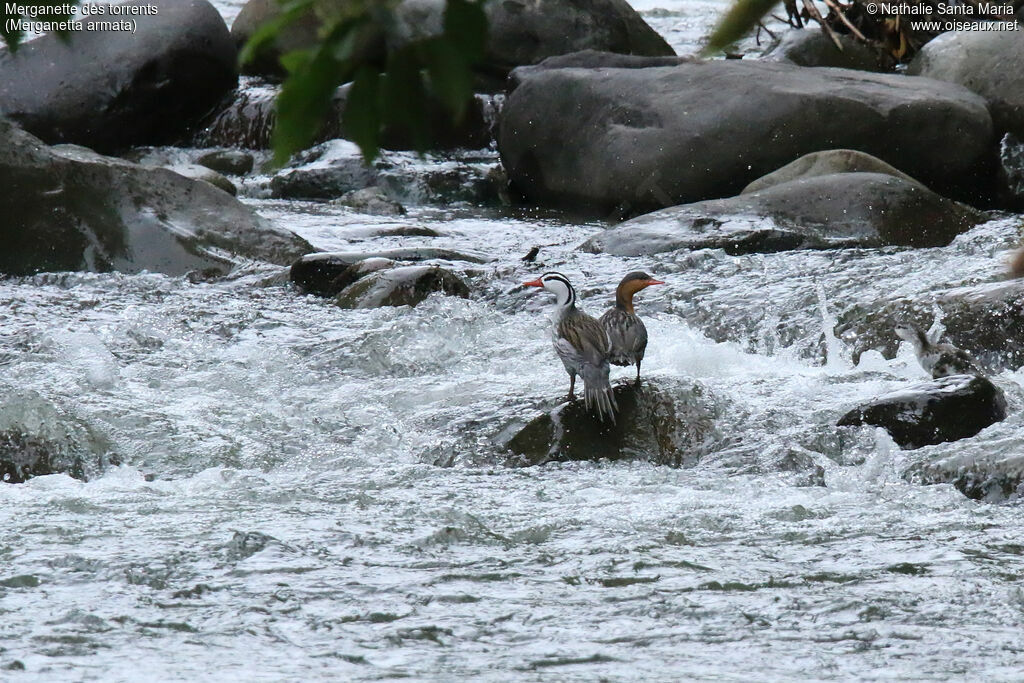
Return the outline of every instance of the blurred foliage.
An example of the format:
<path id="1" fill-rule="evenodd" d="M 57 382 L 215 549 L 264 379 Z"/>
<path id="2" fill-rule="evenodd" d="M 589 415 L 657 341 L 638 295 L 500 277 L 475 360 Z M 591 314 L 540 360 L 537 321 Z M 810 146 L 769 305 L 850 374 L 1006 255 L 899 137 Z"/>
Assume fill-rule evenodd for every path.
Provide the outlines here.
<path id="1" fill-rule="evenodd" d="M 310 145 L 328 113 L 337 87 L 352 82 L 344 110 L 342 124 L 347 136 L 358 145 L 367 163 L 378 156 L 383 129 L 393 127 L 406 131 L 420 151 L 429 147 L 431 133 L 427 106 L 436 102 L 457 122 L 461 120 L 473 95 L 474 66 L 483 61 L 488 25 L 481 0 L 446 0 L 441 33 L 414 39 L 389 51 L 382 66 L 367 59 L 365 46 L 382 41 L 389 28 L 395 26 L 395 0 L 284 0 L 280 16 L 261 27 L 244 48 L 239 59 L 249 61 L 287 26 L 313 11 L 320 23 L 320 42 L 311 48 L 290 52 L 280 59 L 288 74 L 277 100 L 277 120 L 273 134 L 274 164 L 284 164 L 292 154 Z"/>
<path id="2" fill-rule="evenodd" d="M 730 8 L 716 26 L 701 53 L 705 55 L 719 52 L 743 38 L 761 22 L 781 0 L 735 0 Z"/>
<path id="3" fill-rule="evenodd" d="M 55 22 L 67 21 L 75 16 L 74 9 L 79 4 L 79 0 L 20 0 L 15 3 L 9 3 L 12 7 L 4 0 L 0 4 L 0 36 L 11 51 L 15 52 L 24 38 L 24 32 L 18 28 L 12 31 L 12 20 L 22 19 L 30 21 Z M 36 17 L 9 12 L 9 9 L 18 6 L 39 10 Z M 59 31 L 58 34 L 65 38 L 70 34 L 66 31 Z M 58 13 L 49 13 L 51 8 L 55 9 Z"/>

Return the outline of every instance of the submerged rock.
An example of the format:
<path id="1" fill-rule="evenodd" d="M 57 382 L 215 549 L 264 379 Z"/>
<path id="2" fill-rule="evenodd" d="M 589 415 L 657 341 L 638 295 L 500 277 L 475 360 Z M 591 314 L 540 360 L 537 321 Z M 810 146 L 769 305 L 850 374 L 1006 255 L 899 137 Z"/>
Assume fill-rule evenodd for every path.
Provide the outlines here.
<path id="1" fill-rule="evenodd" d="M 786 64 L 731 60 L 681 63 L 673 66 L 644 68 L 559 68 L 556 61 L 517 71 L 520 83 L 510 94 L 500 116 L 499 151 L 513 185 L 530 201 L 604 211 L 623 204 L 636 208 L 656 208 L 738 194 L 749 182 L 807 153 L 824 149 L 851 148 L 873 154 L 935 189 L 953 196 L 970 196 L 991 182 L 992 123 L 983 99 L 963 87 L 928 79 L 827 68 L 809 69 Z"/>
<path id="2" fill-rule="evenodd" d="M 372 271 L 365 277 L 361 277 L 338 294 L 335 303 L 342 308 L 373 308 L 383 306 L 415 306 L 431 294 L 439 292 L 449 296 L 468 298 L 470 289 L 460 277 L 448 270 L 437 266 L 405 266 L 389 269 Z"/>
<path id="3" fill-rule="evenodd" d="M 959 84 L 984 97 L 989 107 L 996 130 L 1000 132 L 1011 132 L 1020 137 L 1024 137 L 1024 31 L 1019 30 L 1001 31 L 962 30 L 946 32 L 926 44 L 914 58 L 908 67 L 907 73 Z"/>
<path id="4" fill-rule="evenodd" d="M 278 228 L 221 190 L 163 168 L 145 167 L 74 146 L 48 147 L 0 117 L 0 201 L 6 218 L 0 222 L 0 273 L 23 275 L 46 271 L 82 270 L 136 272 L 147 270 L 177 276 L 188 272 L 225 273 L 242 259 L 257 259 L 285 265 L 313 248 L 295 234 Z"/>
<path id="5" fill-rule="evenodd" d="M 716 439 L 715 424 L 717 413 L 713 398 L 701 384 L 647 379 L 639 387 L 632 382 L 615 385 L 613 389 L 618 407 L 615 423 L 602 422 L 589 411 L 582 400 L 565 403 L 533 419 L 504 445 L 520 458 L 523 465 L 537 465 L 552 461 L 645 459 L 658 464 L 681 467 L 693 466 Z"/>
<path id="6" fill-rule="evenodd" d="M 704 201 L 665 209 L 635 218 L 593 237 L 582 246 L 586 250 L 624 256 L 637 256 L 681 249 L 723 248 L 729 254 L 761 253 L 810 248 L 865 247 L 888 245 L 943 246 L 952 241 L 957 235 L 986 220 L 986 214 L 935 194 L 918 183 L 883 173 L 838 173 L 829 175 L 804 177 L 726 199 Z"/>
<path id="7" fill-rule="evenodd" d="M 233 196 L 237 196 L 237 188 L 230 180 L 220 173 L 202 165 L 196 164 L 175 164 L 167 168 L 172 171 L 187 178 L 205 182 L 224 191 Z"/>
<path id="8" fill-rule="evenodd" d="M 119 459 L 111 451 L 109 442 L 79 421 L 65 414 L 35 392 L 6 392 L 0 402 L 0 482 L 21 483 L 35 476 L 62 473 L 84 480 L 101 472 L 107 465 L 119 463 Z"/>
<path id="9" fill-rule="evenodd" d="M 956 346 L 968 352 L 985 367 L 996 369 L 1017 368 L 1024 364 L 1024 280 L 995 282 L 923 293 L 910 297 L 900 297 L 852 306 L 840 314 L 834 332 L 852 350 L 855 363 L 866 350 L 877 350 L 888 358 L 894 358 L 900 341 L 892 330 L 898 324 L 909 323 L 923 329 L 929 328 L 935 315 L 936 305 L 941 311 L 946 337 Z"/>
<path id="10" fill-rule="evenodd" d="M 1024 455 L 1002 452 L 977 454 L 960 454 L 917 465 L 909 470 L 905 476 L 912 481 L 925 484 L 950 483 L 969 498 L 993 502 L 1024 494 Z"/>
<path id="11" fill-rule="evenodd" d="M 885 51 L 864 44 L 847 34 L 838 34 L 842 49 L 838 49 L 829 36 L 821 30 L 814 28 L 788 30 L 779 42 L 764 58 L 768 61 L 777 61 L 786 62 L 805 67 L 833 67 L 874 72 L 885 72 L 891 70 L 890 65 L 891 59 Z"/>
<path id="12" fill-rule="evenodd" d="M 914 449 L 929 445 L 969 438 L 989 426 L 1006 418 L 1007 405 L 1003 392 L 985 377 L 970 375 L 952 375 L 913 385 L 878 397 L 848 412 L 837 422 L 837 426 L 873 425 L 884 428 L 901 448 Z"/>
<path id="13" fill-rule="evenodd" d="M 336 202 L 352 208 L 359 212 L 374 215 L 388 215 L 393 216 L 406 214 L 406 209 L 400 204 L 392 200 L 378 187 L 374 186 L 348 192 L 341 196 Z"/>
<path id="14" fill-rule="evenodd" d="M 134 0 L 126 5 L 156 5 L 157 13 L 132 17 L 134 30 L 71 30 L 66 41 L 52 33 L 24 44 L 15 54 L 0 50 L 0 115 L 5 115 L 48 143 L 78 143 L 107 153 L 136 145 L 159 144 L 176 140 L 209 111 L 237 84 L 236 53 L 226 26 L 218 11 L 205 0 Z M 85 22 L 111 18 L 106 17 L 92 17 Z"/>
<path id="15" fill-rule="evenodd" d="M 375 185 L 377 181 L 376 169 L 366 164 L 357 146 L 353 143 L 342 140 L 332 140 L 300 153 L 292 162 L 273 177 L 270 184 L 271 196 L 275 198 L 320 200 L 335 199 L 355 190 L 359 190 Z"/>
<path id="16" fill-rule="evenodd" d="M 350 272 L 349 268 L 357 263 L 373 259 L 385 259 L 391 262 L 421 262 L 425 261 L 483 263 L 486 259 L 478 255 L 437 248 L 400 248 L 361 252 L 324 252 L 305 255 L 292 264 L 290 272 L 290 280 L 304 292 L 322 296 L 334 296 L 341 290 L 337 288 L 338 278 Z"/>
<path id="17" fill-rule="evenodd" d="M 254 158 L 252 154 L 239 150 L 226 149 L 206 153 L 197 158 L 197 163 L 219 173 L 230 175 L 244 175 L 250 173 L 254 166 Z"/>

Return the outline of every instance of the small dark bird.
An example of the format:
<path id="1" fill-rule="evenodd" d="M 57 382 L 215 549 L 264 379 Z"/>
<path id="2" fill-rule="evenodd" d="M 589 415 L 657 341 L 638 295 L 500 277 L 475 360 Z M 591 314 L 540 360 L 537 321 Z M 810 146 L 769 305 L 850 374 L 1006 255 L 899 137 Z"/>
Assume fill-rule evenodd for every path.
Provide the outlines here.
<path id="1" fill-rule="evenodd" d="M 575 290 L 564 275 L 549 271 L 536 280 L 524 283 L 524 286 L 541 287 L 556 295 L 556 309 L 552 317 L 553 326 L 552 335 L 554 348 L 570 377 L 569 401 L 574 400 L 574 387 L 577 374 L 582 377 L 584 385 L 584 395 L 587 408 L 595 407 L 598 416 L 603 422 L 606 416 L 614 423 L 617 407 L 609 379 L 609 363 L 610 343 L 607 334 L 598 321 L 576 307 L 577 296 Z"/>
<path id="2" fill-rule="evenodd" d="M 540 246 L 533 246 L 526 255 L 522 257 L 521 261 L 531 263 L 535 261 L 538 255 L 540 250 Z"/>
<path id="3" fill-rule="evenodd" d="M 621 366 L 636 365 L 637 371 L 636 382 L 640 382 L 640 370 L 648 340 L 647 330 L 643 322 L 634 312 L 633 295 L 651 285 L 665 284 L 642 272 L 638 271 L 629 273 L 622 279 L 617 288 L 615 306 L 606 312 L 600 319 L 601 324 L 608 334 L 612 349 L 609 360 L 613 364 Z"/>
<path id="4" fill-rule="evenodd" d="M 969 353 L 948 343 L 940 343 L 929 338 L 927 334 L 912 324 L 902 324 L 895 327 L 896 335 L 913 346 L 918 359 L 922 367 L 934 378 L 939 378 L 959 374 L 982 375 L 983 371 L 979 367 Z"/>
<path id="5" fill-rule="evenodd" d="M 1024 277 L 1024 248 L 1021 248 L 1014 256 L 1011 261 L 1010 268 L 1010 273 L 1011 277 L 1016 278 Z"/>

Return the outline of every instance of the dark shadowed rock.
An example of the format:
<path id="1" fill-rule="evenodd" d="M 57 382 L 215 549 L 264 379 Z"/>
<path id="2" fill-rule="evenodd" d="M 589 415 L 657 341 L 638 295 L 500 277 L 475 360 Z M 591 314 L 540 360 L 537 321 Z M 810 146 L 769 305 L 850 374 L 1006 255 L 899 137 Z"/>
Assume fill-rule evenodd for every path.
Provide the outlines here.
<path id="1" fill-rule="evenodd" d="M 252 61 L 242 65 L 243 73 L 259 75 L 284 76 L 286 71 L 279 61 L 281 56 L 293 51 L 315 47 L 318 43 L 321 24 L 313 9 L 309 9 L 296 20 L 283 28 L 272 41 L 268 43 L 257 53 Z M 249 0 L 238 14 L 231 27 L 231 37 L 239 51 L 262 25 L 279 17 L 281 13 L 281 3 L 276 0 Z M 383 64 L 386 50 L 384 36 L 378 33 L 355 50 L 358 60 L 366 63 Z"/>
<path id="2" fill-rule="evenodd" d="M 279 90 L 278 86 L 264 84 L 260 86 L 240 89 L 233 94 L 231 99 L 208 120 L 192 139 L 192 144 L 199 147 L 241 147 L 251 149 L 269 149 L 275 119 L 274 100 Z M 477 94 L 470 102 L 461 121 L 456 124 L 448 112 L 435 102 L 427 103 L 427 124 L 430 134 L 429 149 L 478 149 L 488 147 L 493 139 L 491 117 L 490 112 L 495 108 L 494 96 Z M 324 122 L 313 141 L 317 143 L 348 137 L 341 123 L 350 86 L 345 84 L 337 90 L 329 105 Z M 381 133 L 381 148 L 393 150 L 414 150 L 416 146 L 408 131 L 387 126 Z"/>
<path id="3" fill-rule="evenodd" d="M 864 44 L 848 34 L 837 34 L 843 49 L 839 50 L 828 35 L 814 26 L 804 29 L 794 29 L 786 32 L 779 43 L 764 57 L 768 61 L 777 61 L 786 62 L 805 67 L 831 67 L 876 72 L 890 71 L 892 61 L 887 52 Z"/>
<path id="4" fill-rule="evenodd" d="M 324 252 L 305 255 L 291 265 L 290 280 L 304 292 L 324 296 L 333 296 L 339 292 L 335 287 L 339 277 L 346 273 L 353 264 L 370 259 L 387 259 L 394 262 L 421 262 L 425 261 L 482 263 L 488 260 L 479 255 L 434 248 L 400 248 L 363 252 Z"/>
<path id="5" fill-rule="evenodd" d="M 915 57 L 908 68 L 908 73 L 959 84 L 984 97 L 989 107 L 996 130 L 1000 132 L 1011 132 L 1020 137 L 1024 137 L 1024 30 L 988 31 L 968 30 L 945 33 L 927 43 Z"/>
<path id="6" fill-rule="evenodd" d="M 644 459 L 659 464 L 683 467 L 693 466 L 716 439 L 715 424 L 717 413 L 713 399 L 704 387 L 695 383 L 677 382 L 660 378 L 646 380 L 638 387 L 632 382 L 617 385 L 613 388 L 618 408 L 615 424 L 599 421 L 581 400 L 563 404 L 533 419 L 507 442 L 506 447 L 521 459 L 521 464 L 536 465 L 552 461 Z"/>
<path id="7" fill-rule="evenodd" d="M 953 375 L 912 385 L 876 398 L 846 414 L 837 422 L 838 426 L 872 425 L 884 428 L 901 448 L 910 449 L 971 437 L 990 425 L 1005 419 L 1007 406 L 1003 392 L 985 377 L 968 375 Z"/>
<path id="8" fill-rule="evenodd" d="M 4 206 L 4 218 L 0 223 L 0 273 L 22 275 L 45 271 L 78 270 L 138 272 L 144 270 L 176 275 L 192 271 L 224 273 L 245 258 L 284 264 L 313 249 L 304 240 L 273 225 L 223 191 L 203 182 L 192 180 L 164 168 L 147 167 L 104 156 L 78 146 L 49 147 L 0 118 L 0 206 Z"/>
<path id="9" fill-rule="evenodd" d="M 277 173 L 271 180 L 270 187 L 273 198 L 322 200 L 339 198 L 349 192 L 376 185 L 377 171 L 366 164 L 355 144 L 341 140 L 332 140 L 300 153 L 288 166 Z"/>
<path id="10" fill-rule="evenodd" d="M 936 305 L 942 312 L 945 335 L 952 344 L 968 352 L 986 367 L 995 369 L 1016 368 L 1024 364 L 1024 280 L 997 282 L 928 292 L 909 297 L 900 297 L 852 306 L 840 314 L 834 332 L 852 351 L 856 363 L 866 350 L 876 349 L 889 359 L 895 356 L 900 341 L 892 331 L 897 324 L 909 323 L 928 330 L 934 318 Z"/>
<path id="11" fill-rule="evenodd" d="M 0 482 L 21 483 L 35 476 L 62 473 L 84 480 L 99 473 L 109 464 L 118 464 L 119 458 L 110 451 L 110 443 L 83 423 L 66 414 L 34 392 L 16 392 L 5 392 L 0 402 Z"/>
<path id="12" fill-rule="evenodd" d="M 245 175 L 252 171 L 254 164 L 254 158 L 252 154 L 239 150 L 219 150 L 206 153 L 197 158 L 197 163 L 219 173 L 230 175 Z"/>
<path id="13" fill-rule="evenodd" d="M 1002 500 L 1014 495 L 1024 494 L 1024 456 L 1018 453 L 997 452 L 991 453 L 954 455 L 931 462 L 923 463 L 911 468 L 905 475 L 911 481 L 926 484 L 950 483 L 969 498 L 994 502 Z"/>
<path id="14" fill-rule="evenodd" d="M 468 298 L 470 289 L 460 277 L 448 270 L 437 266 L 405 266 L 376 271 L 358 279 L 338 294 L 335 303 L 342 308 L 373 308 L 383 306 L 415 306 L 433 293 L 442 293 L 446 295 Z"/>
<path id="15" fill-rule="evenodd" d="M 526 72 L 502 109 L 498 148 L 513 185 L 530 201 L 603 211 L 625 204 L 635 209 L 654 208 L 733 195 L 755 179 L 813 151 L 841 148 L 857 149 L 878 157 L 940 192 L 962 197 L 991 182 L 992 124 L 983 99 L 964 88 L 928 79 L 827 68 L 808 69 L 785 64 L 731 60 L 683 63 L 675 66 L 632 69 L 538 68 Z"/>
<path id="16" fill-rule="evenodd" d="M 784 251 L 794 249 L 880 246 L 884 245 L 941 246 L 987 218 L 986 214 L 936 194 L 917 183 L 880 173 L 840 173 L 814 177 L 805 177 L 732 198 L 706 201 L 664 209 L 632 219 L 593 237 L 582 246 L 586 250 L 624 256 L 644 255 L 680 249 L 722 248 L 729 254 Z"/>
<path id="17" fill-rule="evenodd" d="M 174 141 L 214 107 L 237 84 L 235 49 L 219 12 L 205 0 L 135 0 L 127 5 L 156 4 L 159 13 L 133 17 L 137 30 L 72 31 L 67 44 L 51 33 L 22 46 L 15 55 L 0 51 L 0 114 L 16 121 L 28 131 L 50 143 L 76 142 L 107 153 L 134 145 L 157 144 Z M 110 16 L 96 16 L 93 21 L 118 19 Z"/>

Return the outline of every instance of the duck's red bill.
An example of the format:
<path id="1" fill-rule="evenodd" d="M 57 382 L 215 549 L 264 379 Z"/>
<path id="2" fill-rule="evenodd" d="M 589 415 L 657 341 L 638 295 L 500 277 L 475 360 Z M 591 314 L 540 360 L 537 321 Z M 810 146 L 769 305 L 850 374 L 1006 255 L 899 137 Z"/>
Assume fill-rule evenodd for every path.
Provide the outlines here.
<path id="1" fill-rule="evenodd" d="M 542 281 L 538 277 L 538 279 L 531 281 L 523 283 L 523 286 L 544 287 Z"/>
<path id="2" fill-rule="evenodd" d="M 661 285 L 666 283 L 663 281 L 659 281 L 651 279 L 646 282 L 647 286 L 654 285 Z"/>

